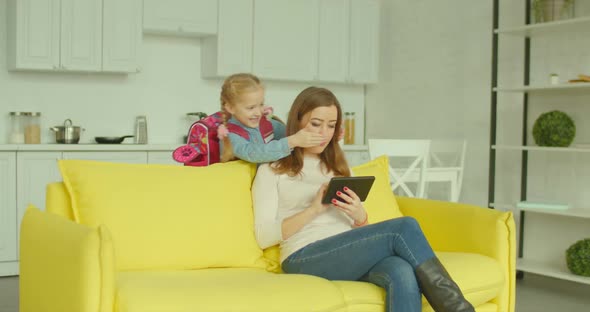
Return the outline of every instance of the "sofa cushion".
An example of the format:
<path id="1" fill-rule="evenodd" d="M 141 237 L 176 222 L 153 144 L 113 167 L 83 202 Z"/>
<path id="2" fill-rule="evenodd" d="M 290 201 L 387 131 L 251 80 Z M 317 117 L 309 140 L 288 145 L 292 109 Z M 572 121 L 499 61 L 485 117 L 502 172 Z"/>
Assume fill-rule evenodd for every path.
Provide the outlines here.
<path id="1" fill-rule="evenodd" d="M 252 207 L 250 188 L 256 166 L 240 161 L 201 167 L 183 167 L 168 165 L 121 164 L 78 160 L 61 160 L 59 166 L 70 197 L 76 222 L 91 226 L 103 224 L 111 231 L 114 243 L 117 268 L 121 270 L 148 269 L 189 269 L 209 267 L 265 267 L 262 252 L 254 238 Z"/>
<path id="2" fill-rule="evenodd" d="M 211 269 L 184 271 L 126 272 L 119 274 L 116 299 L 118 312 L 147 312 L 224 311 L 258 312 L 271 311 L 297 312 L 304 311 L 346 311 L 342 295 L 338 287 L 328 280 L 308 275 L 270 273 L 260 269 L 230 268 L 226 269 Z"/>
<path id="3" fill-rule="evenodd" d="M 479 254 L 471 253 L 449 252 L 436 252 L 436 254 L 451 276 L 459 286 L 464 294 L 467 300 L 475 306 L 478 306 L 491 300 L 499 295 L 504 285 L 504 272 L 499 262 L 493 258 Z M 423 297 L 423 302 L 425 305 L 426 301 Z"/>
<path id="4" fill-rule="evenodd" d="M 118 306 L 117 312 L 156 311 L 285 311 L 384 311 L 384 290 L 370 283 L 349 281 L 331 281 L 308 275 L 270 273 L 260 269 L 238 268 L 212 269 L 181 271 L 124 272 L 118 274 L 116 302 Z M 480 311 L 494 311 L 495 304 L 488 302 L 500 292 L 503 283 L 500 265 L 494 259 L 476 254 L 444 252 L 440 252 L 436 254 L 463 291 L 466 297 Z M 424 298 L 423 297 L 423 311 L 433 311 Z"/>
<path id="5" fill-rule="evenodd" d="M 500 293 L 503 283 L 503 277 L 502 270 L 499 263 L 495 260 L 491 258 L 477 254 L 448 252 L 437 252 L 437 255 L 449 273 L 462 290 L 466 298 L 475 306 L 478 307 L 494 298 Z M 343 294 L 346 303 L 351 311 L 383 311 L 384 290 L 372 284 L 363 282 L 336 281 L 333 283 L 340 288 Z M 424 297 L 423 298 L 423 311 L 433 311 Z"/>
<path id="6" fill-rule="evenodd" d="M 367 282 L 347 281 L 332 281 L 339 288 L 343 295 L 344 300 L 350 310 L 347 311 L 362 311 L 367 312 L 372 311 L 379 312 L 383 312 L 385 308 L 384 299 L 385 301 L 385 291 L 380 287 Z"/>
<path id="7" fill-rule="evenodd" d="M 366 200 L 363 204 L 367 212 L 369 220 L 371 224 L 380 222 L 386 220 L 403 216 L 399 208 L 394 194 L 390 186 L 388 157 L 384 155 L 376 158 L 366 163 L 351 168 L 355 176 L 375 176 L 375 180 L 370 192 Z"/>

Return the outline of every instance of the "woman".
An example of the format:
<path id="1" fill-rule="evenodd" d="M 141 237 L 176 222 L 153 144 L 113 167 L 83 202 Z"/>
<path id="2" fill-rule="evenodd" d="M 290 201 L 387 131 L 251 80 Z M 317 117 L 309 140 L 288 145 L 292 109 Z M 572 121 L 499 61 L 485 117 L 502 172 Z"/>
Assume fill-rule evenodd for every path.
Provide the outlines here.
<path id="1" fill-rule="evenodd" d="M 340 129 L 342 116 L 340 104 L 331 91 L 322 88 L 310 87 L 301 92 L 294 101 L 289 114 L 286 131 L 288 136 L 304 129 L 321 134 L 326 139 L 318 146 L 303 148 L 295 147 L 290 155 L 270 164 L 264 164 L 259 167 L 253 186 L 256 234 L 259 245 L 264 248 L 280 243 L 282 267 L 286 273 L 310 274 L 332 280 L 360 280 L 376 284 L 386 290 L 386 311 L 406 312 L 421 311 L 421 292 L 426 297 L 435 311 L 474 311 L 472 305 L 466 300 L 458 287 L 435 256 L 416 220 L 409 217 L 398 218 L 371 225 L 367 225 L 367 214 L 358 197 L 352 190 L 346 189 L 329 205 L 320 204 L 328 182 L 332 176 L 350 176 L 350 170 L 334 134 L 336 129 Z"/>

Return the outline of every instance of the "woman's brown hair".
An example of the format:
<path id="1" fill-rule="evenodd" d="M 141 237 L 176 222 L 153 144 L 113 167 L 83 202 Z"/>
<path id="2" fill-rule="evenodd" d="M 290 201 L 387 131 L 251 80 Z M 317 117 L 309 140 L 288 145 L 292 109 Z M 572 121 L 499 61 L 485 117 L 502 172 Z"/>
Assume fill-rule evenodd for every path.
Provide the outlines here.
<path id="1" fill-rule="evenodd" d="M 221 108 L 223 120 L 223 124 L 227 126 L 227 121 L 231 118 L 231 114 L 225 110 L 225 106 L 228 105 L 233 106 L 244 93 L 253 92 L 264 88 L 259 78 L 254 75 L 247 73 L 237 73 L 239 74 L 234 74 L 226 78 L 222 86 L 220 96 Z M 220 157 L 220 162 L 226 162 L 234 159 L 233 149 L 230 141 L 228 137 L 223 138 L 223 153 Z"/>
<path id="2" fill-rule="evenodd" d="M 298 132 L 301 128 L 301 119 L 308 113 L 319 107 L 326 107 L 335 106 L 337 109 L 337 120 L 334 134 L 330 141 L 319 157 L 324 169 L 328 172 L 332 172 L 335 176 L 350 176 L 350 171 L 343 152 L 338 142 L 338 134 L 342 124 L 342 112 L 340 103 L 332 92 L 328 89 L 316 87 L 308 87 L 299 94 L 294 101 L 289 112 L 286 130 L 286 136 L 292 135 Z M 275 162 L 272 165 L 274 171 L 279 174 L 286 174 L 293 176 L 300 174 L 303 167 L 304 149 L 299 147 L 295 147 L 290 155 Z"/>

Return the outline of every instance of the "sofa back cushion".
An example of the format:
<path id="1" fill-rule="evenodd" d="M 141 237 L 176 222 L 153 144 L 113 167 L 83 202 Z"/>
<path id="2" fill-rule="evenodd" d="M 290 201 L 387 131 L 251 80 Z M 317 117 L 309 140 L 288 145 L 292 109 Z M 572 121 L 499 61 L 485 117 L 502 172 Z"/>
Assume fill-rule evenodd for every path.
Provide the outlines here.
<path id="1" fill-rule="evenodd" d="M 266 263 L 262 257 L 262 251 L 255 240 L 253 226 L 252 203 L 250 189 L 256 166 L 240 161 L 201 167 L 184 167 L 168 165 L 152 165 L 122 164 L 77 160 L 61 160 L 59 165 L 72 205 L 75 221 L 90 226 L 104 225 L 112 232 L 117 269 L 122 270 L 157 269 L 191 269 L 215 267 L 265 267 Z"/>
<path id="2" fill-rule="evenodd" d="M 376 158 L 366 163 L 351 168 L 354 176 L 375 176 L 375 181 L 367 198 L 363 205 L 367 212 L 370 224 L 377 223 L 386 220 L 403 216 L 400 210 L 394 194 L 390 186 L 388 157 L 384 155 Z"/>

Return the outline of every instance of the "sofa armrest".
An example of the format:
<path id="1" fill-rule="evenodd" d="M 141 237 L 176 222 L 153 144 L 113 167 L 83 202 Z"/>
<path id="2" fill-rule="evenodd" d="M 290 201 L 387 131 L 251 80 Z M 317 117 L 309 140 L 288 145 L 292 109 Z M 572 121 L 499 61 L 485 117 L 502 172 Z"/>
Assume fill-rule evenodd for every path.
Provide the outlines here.
<path id="1" fill-rule="evenodd" d="M 113 247 L 109 232 L 104 226 L 93 228 L 75 223 L 64 218 L 53 214 L 43 212 L 29 205 L 22 221 L 20 241 L 20 312 L 31 312 L 59 311 L 68 312 L 113 312 L 115 283 L 115 273 Z"/>
<path id="2" fill-rule="evenodd" d="M 497 210 L 464 204 L 404 197 L 396 197 L 400 209 L 404 215 L 413 217 L 418 221 L 428 240 L 435 251 L 464 252 L 482 254 L 497 260 L 503 268 L 506 283 L 502 294 L 495 301 L 500 305 L 500 311 L 514 311 L 515 287 L 515 268 L 516 264 L 515 241 L 515 226 L 512 212 L 502 212 Z"/>

